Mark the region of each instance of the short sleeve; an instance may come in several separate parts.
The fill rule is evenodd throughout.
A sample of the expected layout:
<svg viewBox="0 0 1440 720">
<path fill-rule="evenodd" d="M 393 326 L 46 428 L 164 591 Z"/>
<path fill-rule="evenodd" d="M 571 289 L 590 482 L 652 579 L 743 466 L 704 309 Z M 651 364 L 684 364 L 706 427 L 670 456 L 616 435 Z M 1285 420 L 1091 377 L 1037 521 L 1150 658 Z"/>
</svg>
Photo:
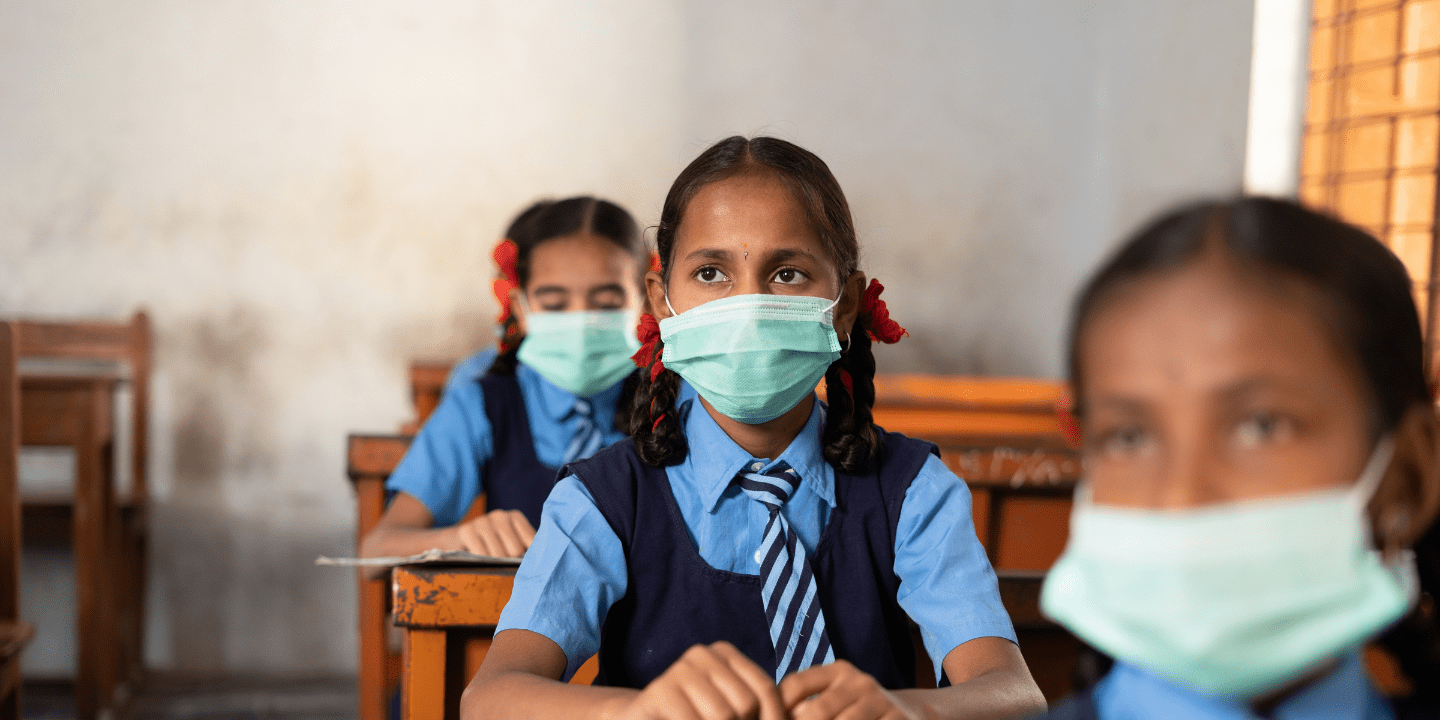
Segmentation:
<svg viewBox="0 0 1440 720">
<path fill-rule="evenodd" d="M 491 347 L 481 350 L 455 364 L 447 377 L 444 390 L 447 394 L 456 388 L 467 384 L 471 384 L 487 374 L 498 354 L 497 348 Z"/>
<path fill-rule="evenodd" d="M 513 589 L 495 630 L 524 629 L 543 635 L 558 644 L 567 657 L 566 679 L 573 675 L 583 662 L 598 651 L 604 619 L 610 609 L 627 592 L 627 567 L 622 543 L 596 505 L 592 495 L 574 475 L 561 480 L 552 491 L 544 505 L 540 527 L 516 574 Z"/>
<path fill-rule="evenodd" d="M 477 496 L 484 490 L 480 468 L 493 456 L 493 437 L 479 382 L 457 386 L 447 393 L 415 438 L 410 448 L 386 483 L 387 490 L 404 492 L 416 498 L 428 508 L 437 527 L 454 525 L 462 520 Z"/>
<path fill-rule="evenodd" d="M 1015 633 L 1010 619 L 1001 602 L 997 578 L 976 535 L 972 515 L 971 495 L 965 483 L 947 468 L 939 458 L 930 456 L 906 492 L 897 527 L 894 569 L 900 580 L 897 601 L 921 629 L 923 640 L 935 666 L 936 678 L 941 677 L 943 658 L 956 647 L 975 638 L 994 636 L 1016 641 Z"/>
</svg>

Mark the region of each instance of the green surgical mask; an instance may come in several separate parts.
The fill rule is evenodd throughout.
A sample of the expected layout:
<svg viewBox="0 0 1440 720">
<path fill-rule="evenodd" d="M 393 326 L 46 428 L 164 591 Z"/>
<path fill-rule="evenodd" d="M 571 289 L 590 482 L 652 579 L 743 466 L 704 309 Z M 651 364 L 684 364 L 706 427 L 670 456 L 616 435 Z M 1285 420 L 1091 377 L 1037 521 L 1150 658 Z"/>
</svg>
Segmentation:
<svg viewBox="0 0 1440 720">
<path fill-rule="evenodd" d="M 665 367 L 681 375 L 717 412 L 745 424 L 761 424 L 786 413 L 812 392 L 831 364 L 840 357 L 840 345 L 833 326 L 834 301 L 819 297 L 757 294 L 725 297 L 688 310 L 659 322 Z"/>
<path fill-rule="evenodd" d="M 1372 546 L 1366 506 L 1390 461 L 1392 442 L 1381 441 L 1360 479 L 1351 487 L 1181 511 L 1144 510 L 1092 504 L 1084 485 L 1077 493 L 1067 548 L 1048 574 L 1041 597 L 1043 612 L 1090 644 L 1126 662 L 1213 697 L 1246 701 L 1296 680 L 1324 662 L 1358 646 L 1405 614 L 1419 589 L 1412 553 L 1388 567 Z"/>
<path fill-rule="evenodd" d="M 526 309 L 526 333 L 517 353 L 518 360 L 536 371 L 552 384 L 582 397 L 592 396 L 619 382 L 636 369 L 631 357 L 639 347 L 636 331 L 636 314 L 632 311 L 603 311 L 531 312 Z"/>
</svg>

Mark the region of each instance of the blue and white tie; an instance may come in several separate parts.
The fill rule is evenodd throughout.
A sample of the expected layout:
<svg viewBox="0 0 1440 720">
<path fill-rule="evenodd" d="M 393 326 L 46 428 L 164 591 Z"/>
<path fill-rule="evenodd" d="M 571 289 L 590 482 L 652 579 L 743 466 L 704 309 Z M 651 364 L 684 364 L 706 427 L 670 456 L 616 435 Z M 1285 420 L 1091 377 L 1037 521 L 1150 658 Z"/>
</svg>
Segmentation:
<svg viewBox="0 0 1440 720">
<path fill-rule="evenodd" d="M 741 472 L 736 480 L 745 494 L 767 506 L 769 518 L 756 559 L 760 561 L 760 576 L 763 581 L 762 597 L 776 657 L 775 677 L 777 681 L 790 673 L 834 661 L 834 653 L 829 641 L 813 575 L 805 550 L 789 527 L 780 509 L 798 487 L 799 478 L 794 470 L 781 463 L 767 473 Z M 757 460 L 750 466 L 758 469 L 760 465 Z"/>
<path fill-rule="evenodd" d="M 589 457 L 601 449 L 603 440 L 602 433 L 595 419 L 592 404 L 588 401 L 582 398 L 577 400 L 574 406 L 567 416 L 567 420 L 579 418 L 574 435 L 562 461 L 566 464 Z"/>
</svg>

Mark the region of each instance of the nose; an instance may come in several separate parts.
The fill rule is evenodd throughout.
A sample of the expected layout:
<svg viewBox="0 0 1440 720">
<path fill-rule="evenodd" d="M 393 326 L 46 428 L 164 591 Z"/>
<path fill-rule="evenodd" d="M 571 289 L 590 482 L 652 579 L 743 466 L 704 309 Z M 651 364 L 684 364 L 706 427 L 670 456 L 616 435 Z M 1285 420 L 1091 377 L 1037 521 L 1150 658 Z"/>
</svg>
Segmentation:
<svg viewBox="0 0 1440 720">
<path fill-rule="evenodd" d="M 1177 437 L 1169 443 L 1162 466 L 1163 477 L 1153 485 L 1155 492 L 1151 500 L 1152 508 L 1165 510 L 1181 510 L 1194 508 L 1223 501 L 1216 491 L 1215 474 L 1217 467 L 1217 453 L 1196 433 L 1177 433 Z"/>
</svg>

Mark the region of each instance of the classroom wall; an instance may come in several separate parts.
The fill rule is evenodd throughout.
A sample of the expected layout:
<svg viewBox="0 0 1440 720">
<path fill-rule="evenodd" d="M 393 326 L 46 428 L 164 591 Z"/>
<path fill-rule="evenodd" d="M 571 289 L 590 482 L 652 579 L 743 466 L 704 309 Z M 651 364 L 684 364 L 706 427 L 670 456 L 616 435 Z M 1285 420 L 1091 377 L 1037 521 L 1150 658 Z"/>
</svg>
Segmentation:
<svg viewBox="0 0 1440 720">
<path fill-rule="evenodd" d="M 1066 303 L 1077 281 L 1103 251 L 1140 218 L 1185 196 L 1235 191 L 1242 175 L 1252 6 L 1247 0 L 1101 0 L 1085 3 L 968 1 L 807 3 L 608 0 L 580 3 L 235 1 L 0 2 L 0 315 L 124 317 L 141 305 L 151 311 L 157 338 L 152 439 L 153 531 L 148 657 L 155 668 L 201 672 L 351 672 L 355 665 L 353 580 L 347 572 L 309 565 L 316 555 L 350 552 L 355 507 L 342 468 L 345 432 L 392 430 L 410 415 L 404 369 L 411 358 L 455 356 L 490 341 L 489 249 L 511 214 L 535 196 L 595 192 L 615 198 L 651 225 L 675 172 L 711 141 L 735 132 L 778 134 L 815 150 L 829 162 L 852 199 L 869 271 L 883 280 L 895 315 L 912 337 L 879 355 L 884 369 L 1057 376 Z M 54 577 L 29 581 L 29 597 L 53 591 Z"/>
</svg>

